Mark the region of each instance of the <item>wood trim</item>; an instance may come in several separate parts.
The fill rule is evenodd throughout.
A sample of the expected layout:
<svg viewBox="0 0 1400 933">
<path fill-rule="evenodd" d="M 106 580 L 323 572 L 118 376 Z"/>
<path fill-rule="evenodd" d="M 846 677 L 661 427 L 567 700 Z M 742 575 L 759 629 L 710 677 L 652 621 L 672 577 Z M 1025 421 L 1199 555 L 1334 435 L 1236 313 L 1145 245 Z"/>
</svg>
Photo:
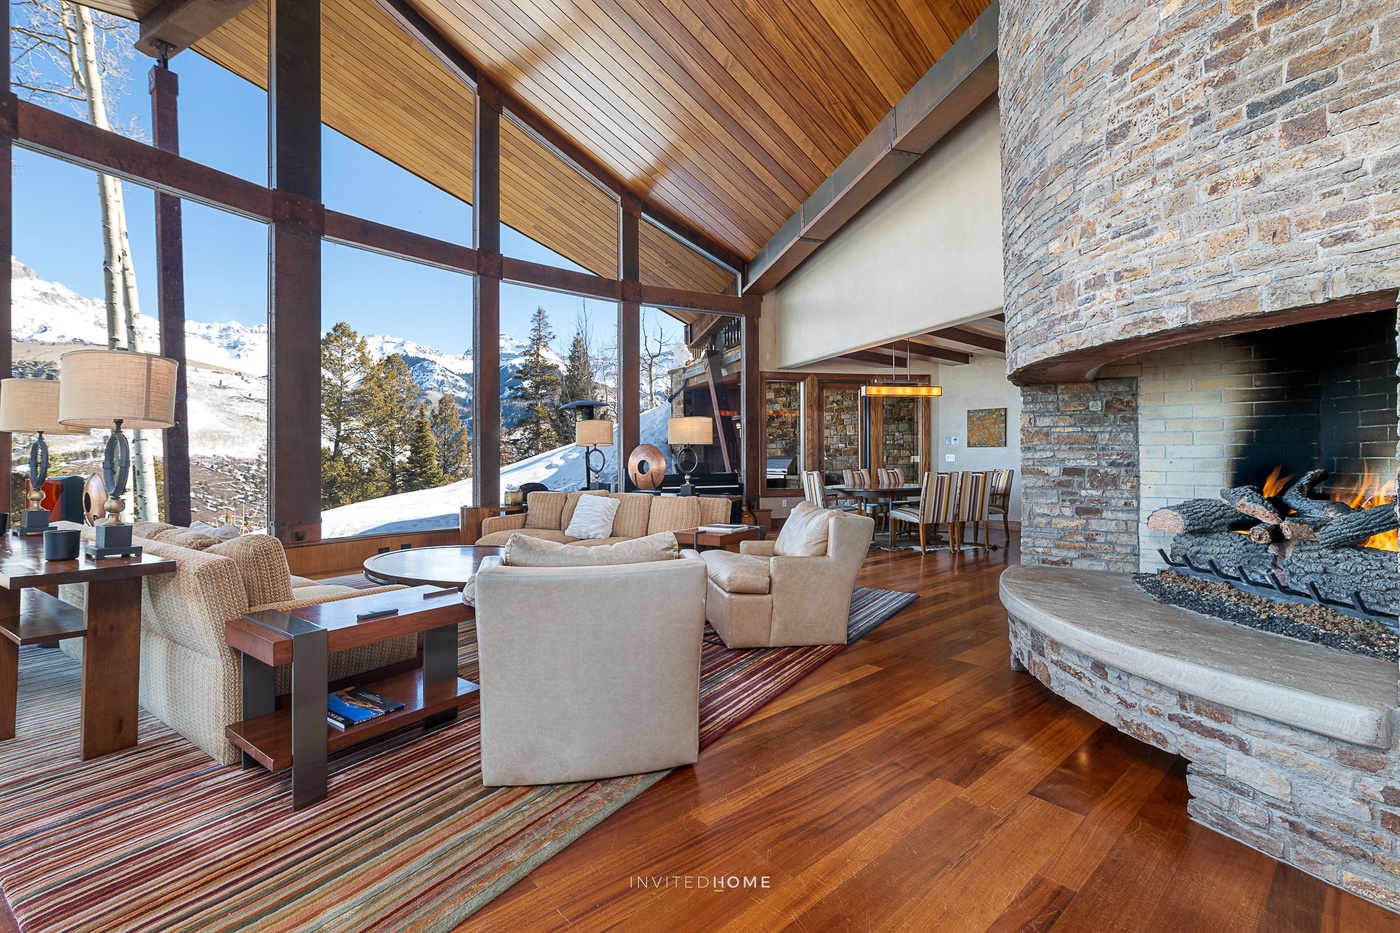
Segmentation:
<svg viewBox="0 0 1400 933">
<path fill-rule="evenodd" d="M 507 281 L 528 285 L 532 287 L 586 296 L 609 301 L 619 301 L 621 289 L 620 281 L 509 257 L 502 257 L 502 278 Z"/>
<path fill-rule="evenodd" d="M 17 116 L 13 137 L 17 143 L 27 149 L 204 204 L 233 212 L 254 220 L 266 222 L 273 218 L 273 193 L 270 189 L 108 131 L 99 129 L 81 121 L 17 98 L 10 94 Z"/>
<path fill-rule="evenodd" d="M 0 276 L 0 334 L 12 334 L 13 265 L 9 258 L 13 255 L 13 139 L 17 130 L 17 97 L 9 92 L 11 73 L 10 55 L 6 54 L 0 67 L 0 79 L 4 79 L 0 91 L 0 256 L 4 261 Z M 12 438 L 9 432 L 0 432 L 0 477 L 4 477 L 4 490 L 0 497 L 7 513 L 17 504 L 11 501 Z M 2 339 L 0 343 L 0 379 L 12 376 L 13 339 Z M 14 723 L 13 695 L 8 697 L 0 696 L 0 722 Z M 6 3 L 0 15 L 0 26 L 6 36 L 10 36 L 11 4 Z"/>
<path fill-rule="evenodd" d="M 180 198 L 157 190 L 155 198 L 156 255 L 160 345 L 160 354 L 177 361 L 174 424 L 164 431 L 164 463 L 165 521 L 182 527 L 190 524 L 191 471 L 189 446 L 188 393 L 185 323 L 185 294 L 182 211 Z M 157 149 L 179 155 L 178 78 L 167 66 L 157 64 L 149 70 L 149 86 L 152 108 L 153 143 Z"/>
<path fill-rule="evenodd" d="M 873 352 L 890 354 L 897 363 L 902 357 L 906 360 L 911 358 L 929 361 L 939 361 L 966 364 L 971 362 L 971 354 L 942 347 L 901 340 L 867 349 Z"/>
<path fill-rule="evenodd" d="M 325 240 L 364 249 L 387 256 L 469 274 L 477 274 L 479 266 L 478 252 L 474 249 L 328 209 L 325 213 Z"/>
<path fill-rule="evenodd" d="M 269 332 L 273 365 L 269 369 L 269 510 L 272 532 L 286 544 L 320 539 L 320 419 L 308 414 L 320 412 L 321 241 L 321 79 L 320 42 L 321 6 L 319 0 L 271 0 L 269 8 L 269 140 L 271 179 L 278 196 L 271 235 Z"/>
<path fill-rule="evenodd" d="M 758 299 L 755 295 L 748 302 L 751 307 L 741 326 L 741 408 L 743 488 L 747 499 L 758 500 L 766 485 L 766 474 L 764 458 L 764 392 L 760 369 Z"/>
<path fill-rule="evenodd" d="M 893 350 L 887 347 L 875 347 L 862 350 L 851 351 L 835 358 L 883 366 L 898 365 L 904 361 L 905 355 L 903 348 Z M 913 357 L 962 365 L 970 363 L 972 358 L 971 354 L 956 351 L 925 347 L 923 352 L 913 351 Z"/>
<path fill-rule="evenodd" d="M 137 51 L 154 58 L 162 58 L 161 44 L 168 46 L 167 54 L 171 56 L 193 45 L 251 5 L 254 0 L 164 0 L 140 20 L 139 37 L 134 45 Z"/>
<path fill-rule="evenodd" d="M 472 435 L 474 501 L 479 505 L 495 504 L 501 501 L 500 478 L 501 456 L 500 311 L 501 263 L 500 246 L 500 110 L 490 105 L 493 89 L 488 85 L 479 85 L 475 108 L 473 204 L 474 242 L 478 251 L 480 272 L 474 280 L 473 367 L 473 414 Z"/>
<path fill-rule="evenodd" d="M 916 344 L 927 346 L 939 346 L 932 342 L 932 338 L 940 339 L 1001 353 L 1005 353 L 1006 342 L 1004 337 L 978 332 L 962 327 L 949 327 L 933 331 L 921 336 L 906 338 Z"/>
<path fill-rule="evenodd" d="M 757 314 L 757 306 L 747 306 L 741 296 L 702 293 L 679 289 L 645 284 L 640 286 L 641 303 L 649 306 L 708 312 L 731 316 L 743 317 Z"/>
<path fill-rule="evenodd" d="M 626 491 L 629 481 L 625 473 L 625 465 L 631 452 L 640 442 L 640 374 L 641 309 L 639 277 L 640 267 L 640 220 L 635 199 L 623 198 L 618 207 L 618 261 L 621 300 L 618 305 L 619 374 L 618 379 L 618 447 L 615 458 L 618 468 L 618 488 Z"/>
<path fill-rule="evenodd" d="M 285 550 L 290 571 L 294 575 L 316 578 L 341 575 L 361 571 L 364 560 L 376 554 L 381 546 L 396 550 L 406 544 L 415 547 L 449 546 L 459 544 L 460 531 L 456 528 L 439 530 L 410 532 L 384 535 L 372 535 L 324 540 L 312 543 L 286 546 Z"/>
</svg>

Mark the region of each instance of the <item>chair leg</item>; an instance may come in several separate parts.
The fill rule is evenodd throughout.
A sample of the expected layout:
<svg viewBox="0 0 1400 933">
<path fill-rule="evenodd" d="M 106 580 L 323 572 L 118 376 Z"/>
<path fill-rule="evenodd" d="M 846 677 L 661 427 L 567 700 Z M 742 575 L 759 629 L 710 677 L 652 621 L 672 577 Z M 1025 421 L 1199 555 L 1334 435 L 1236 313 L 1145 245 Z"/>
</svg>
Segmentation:
<svg viewBox="0 0 1400 933">
<path fill-rule="evenodd" d="M 1004 539 L 1007 547 L 1009 550 L 1009 510 L 1003 513 L 1003 521 Z"/>
<path fill-rule="evenodd" d="M 920 521 L 919 528 L 920 550 L 922 554 L 926 554 L 926 532 L 927 526 Z"/>
</svg>

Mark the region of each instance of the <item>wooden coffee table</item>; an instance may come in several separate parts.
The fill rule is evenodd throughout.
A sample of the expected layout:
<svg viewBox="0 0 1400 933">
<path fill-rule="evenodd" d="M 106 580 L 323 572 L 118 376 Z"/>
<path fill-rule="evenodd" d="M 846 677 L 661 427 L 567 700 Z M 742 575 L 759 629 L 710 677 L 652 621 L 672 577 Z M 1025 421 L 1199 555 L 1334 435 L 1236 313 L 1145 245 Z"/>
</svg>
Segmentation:
<svg viewBox="0 0 1400 933">
<path fill-rule="evenodd" d="M 460 589 L 477 570 L 483 558 L 500 554 L 502 549 L 498 546 L 462 545 L 420 548 L 410 548 L 378 554 L 364 561 L 364 575 L 373 582 L 384 584 L 426 585 L 440 587 L 456 587 Z"/>
<path fill-rule="evenodd" d="M 762 528 L 747 527 L 726 532 L 702 531 L 697 528 L 675 532 L 678 543 L 682 546 L 687 546 L 696 550 L 711 549 L 723 549 L 737 546 L 740 542 L 750 540 L 761 540 L 765 537 Z"/>
<path fill-rule="evenodd" d="M 475 617 L 456 589 L 424 587 L 362 596 L 294 609 L 289 613 L 270 610 L 249 613 L 226 624 L 226 642 L 242 654 L 243 720 L 226 727 L 226 737 L 244 752 L 245 767 L 254 761 L 275 772 L 291 767 L 292 809 L 298 809 L 327 796 L 327 753 L 421 722 L 427 728 L 452 720 L 463 703 L 478 690 L 478 686 L 457 676 L 458 624 Z M 328 684 L 328 655 L 333 652 L 422 632 L 422 667 L 401 664 L 356 675 L 340 683 Z M 327 724 L 327 692 L 347 686 L 360 686 L 404 703 L 404 708 L 338 731 Z M 280 708 L 275 695 L 275 666 L 291 664 L 292 694 Z M 396 613 L 361 621 L 359 614 L 390 609 Z"/>
</svg>

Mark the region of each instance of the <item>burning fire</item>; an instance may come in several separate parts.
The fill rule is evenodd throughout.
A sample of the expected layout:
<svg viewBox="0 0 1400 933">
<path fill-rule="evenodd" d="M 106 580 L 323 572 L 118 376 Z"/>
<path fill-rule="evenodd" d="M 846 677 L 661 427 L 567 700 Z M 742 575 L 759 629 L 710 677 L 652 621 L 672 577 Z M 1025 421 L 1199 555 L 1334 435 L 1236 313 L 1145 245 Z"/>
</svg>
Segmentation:
<svg viewBox="0 0 1400 933">
<path fill-rule="evenodd" d="M 1355 509 L 1369 508 L 1380 505 L 1393 504 L 1396 499 L 1396 482 L 1393 478 L 1383 482 L 1371 473 L 1367 465 L 1359 482 L 1349 489 L 1336 489 L 1333 497 L 1346 503 Z M 1361 546 L 1391 551 L 1400 551 L 1400 532 L 1392 531 L 1373 536 L 1361 542 Z"/>
<path fill-rule="evenodd" d="M 1288 483 L 1295 478 L 1296 474 L 1291 474 L 1281 479 L 1282 465 L 1275 467 L 1263 485 L 1261 491 L 1264 498 L 1271 498 L 1280 495 L 1285 489 Z"/>
</svg>

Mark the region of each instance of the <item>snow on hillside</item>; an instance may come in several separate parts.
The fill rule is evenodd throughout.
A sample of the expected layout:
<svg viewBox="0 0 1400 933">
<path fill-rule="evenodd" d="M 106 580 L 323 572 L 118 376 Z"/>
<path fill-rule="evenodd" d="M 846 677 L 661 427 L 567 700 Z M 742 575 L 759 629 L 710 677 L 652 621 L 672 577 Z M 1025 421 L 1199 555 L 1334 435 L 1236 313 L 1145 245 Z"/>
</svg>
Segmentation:
<svg viewBox="0 0 1400 933">
<path fill-rule="evenodd" d="M 454 528 L 458 526 L 460 506 L 472 504 L 471 480 L 467 480 L 442 487 L 374 499 L 324 511 L 322 515 L 322 535 L 327 538 L 376 533 L 389 533 Z M 501 472 L 501 488 L 518 487 L 528 482 L 539 482 L 556 491 L 572 491 L 585 486 L 584 448 L 565 445 L 504 467 Z M 657 445 L 670 460 L 670 451 L 665 441 L 669 407 L 661 406 L 642 413 L 639 420 L 641 442 Z M 605 483 L 617 482 L 616 448 L 599 448 L 605 458 L 601 479 Z"/>
</svg>

